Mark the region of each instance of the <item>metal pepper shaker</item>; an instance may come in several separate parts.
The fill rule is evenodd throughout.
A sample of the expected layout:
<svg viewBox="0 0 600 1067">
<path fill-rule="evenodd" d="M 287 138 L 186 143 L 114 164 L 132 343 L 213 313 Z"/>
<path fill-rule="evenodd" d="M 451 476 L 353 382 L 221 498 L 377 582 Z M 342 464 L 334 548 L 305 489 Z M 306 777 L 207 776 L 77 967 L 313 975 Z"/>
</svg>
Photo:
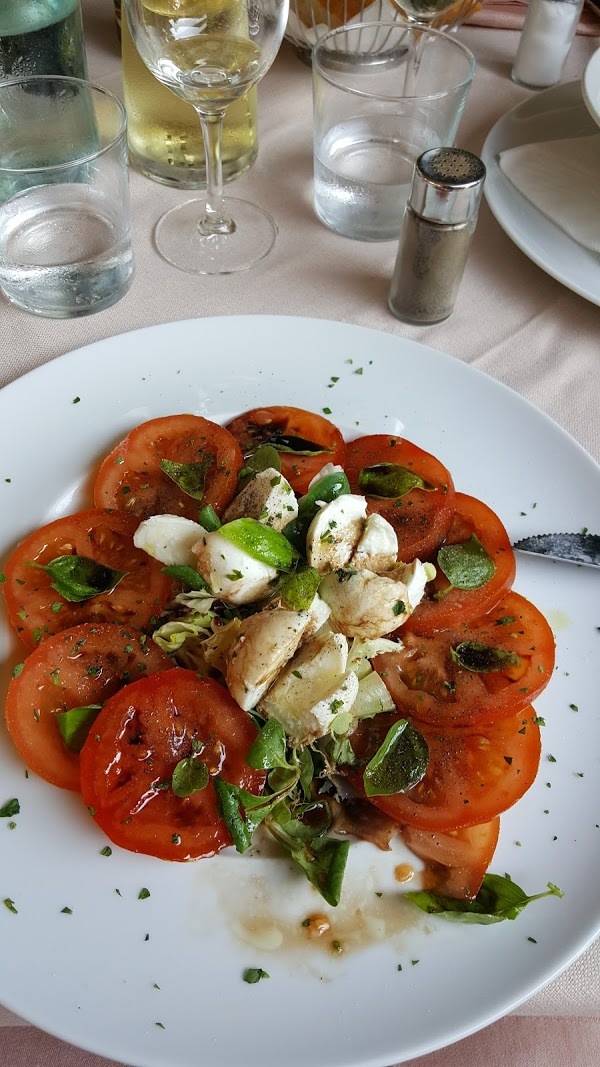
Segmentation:
<svg viewBox="0 0 600 1067">
<path fill-rule="evenodd" d="M 389 294 L 389 308 L 396 317 L 408 323 L 426 325 L 444 321 L 452 312 L 464 270 L 476 222 L 486 172 L 483 162 L 475 155 L 465 150 L 452 147 L 441 147 L 428 150 L 419 157 L 415 165 L 410 196 L 405 210 L 399 246 Z"/>
</svg>

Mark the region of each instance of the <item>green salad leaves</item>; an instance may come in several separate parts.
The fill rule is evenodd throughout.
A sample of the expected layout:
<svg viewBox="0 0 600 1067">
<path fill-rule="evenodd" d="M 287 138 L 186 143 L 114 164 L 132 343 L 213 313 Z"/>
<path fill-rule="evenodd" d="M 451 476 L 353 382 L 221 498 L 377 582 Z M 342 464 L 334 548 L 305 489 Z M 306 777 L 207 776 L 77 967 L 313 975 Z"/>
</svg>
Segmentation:
<svg viewBox="0 0 600 1067">
<path fill-rule="evenodd" d="M 546 891 L 529 896 L 506 874 L 504 876 L 488 873 L 484 877 L 481 889 L 473 901 L 458 900 L 424 891 L 406 892 L 403 898 L 411 901 L 427 914 L 436 915 L 449 921 L 470 924 L 488 925 L 502 921 L 516 919 L 527 905 L 536 900 L 551 896 L 562 898 L 564 894 L 557 886 L 549 882 Z"/>
</svg>

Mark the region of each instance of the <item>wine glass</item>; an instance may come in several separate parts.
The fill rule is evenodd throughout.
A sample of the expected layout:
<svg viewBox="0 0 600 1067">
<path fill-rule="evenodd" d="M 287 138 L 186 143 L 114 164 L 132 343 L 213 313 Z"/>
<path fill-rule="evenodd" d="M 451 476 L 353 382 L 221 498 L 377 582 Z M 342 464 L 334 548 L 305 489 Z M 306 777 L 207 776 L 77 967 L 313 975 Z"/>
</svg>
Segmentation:
<svg viewBox="0 0 600 1067">
<path fill-rule="evenodd" d="M 404 85 L 403 91 L 406 96 L 416 92 L 416 86 L 425 40 L 418 31 L 435 28 L 443 30 L 442 17 L 456 8 L 458 13 L 466 4 L 469 0 L 422 0 L 391 0 L 395 7 L 405 17 L 408 27 L 415 31 L 412 38 L 410 59 L 405 68 Z"/>
<path fill-rule="evenodd" d="M 158 80 L 194 107 L 199 117 L 205 147 L 207 187 L 205 200 L 191 200 L 167 212 L 158 222 L 155 233 L 156 246 L 161 255 L 173 265 L 187 272 L 203 274 L 225 274 L 247 269 L 268 254 L 276 240 L 277 228 L 269 215 L 256 205 L 240 199 L 224 198 L 221 159 L 221 144 L 223 119 L 228 105 L 244 94 L 264 76 L 277 54 L 286 25 L 289 0 L 125 0 L 124 7 L 131 34 L 142 60 Z"/>
<path fill-rule="evenodd" d="M 457 5 L 457 0 L 393 0 L 394 5 L 403 13 L 411 26 L 426 29 L 433 28 L 434 21 Z"/>
</svg>

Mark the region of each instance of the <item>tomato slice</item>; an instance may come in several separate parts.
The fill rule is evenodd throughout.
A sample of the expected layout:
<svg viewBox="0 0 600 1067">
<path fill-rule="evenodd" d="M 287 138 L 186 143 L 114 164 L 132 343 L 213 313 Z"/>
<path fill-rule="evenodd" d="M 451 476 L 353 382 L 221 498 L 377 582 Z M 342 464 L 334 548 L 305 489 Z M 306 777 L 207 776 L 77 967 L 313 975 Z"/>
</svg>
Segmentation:
<svg viewBox="0 0 600 1067">
<path fill-rule="evenodd" d="M 429 747 L 430 759 L 424 779 L 404 793 L 370 798 L 373 804 L 400 823 L 423 830 L 447 832 L 488 822 L 509 808 L 521 798 L 534 781 L 539 764 L 541 745 L 539 726 L 535 722 L 534 709 L 530 706 L 521 714 L 497 723 L 470 729 L 449 726 L 437 727 L 415 721 L 413 725 L 422 733 Z M 393 713 L 384 713 L 362 722 L 351 737 L 352 747 L 358 759 L 368 761 L 375 753 L 398 716 Z M 353 769 L 348 777 L 362 792 L 362 775 Z"/>
<path fill-rule="evenodd" d="M 353 492 L 363 493 L 359 483 L 360 469 L 381 464 L 396 464 L 421 477 L 431 488 L 413 488 L 398 499 L 385 499 L 367 496 L 369 512 L 378 512 L 394 526 L 398 540 L 398 558 L 407 564 L 417 558 L 428 559 L 444 539 L 450 527 L 454 511 L 454 487 L 450 473 L 438 459 L 403 438 L 385 435 L 372 435 L 356 439 L 347 445 L 345 469 Z"/>
<path fill-rule="evenodd" d="M 227 507 L 236 490 L 238 473 L 242 465 L 242 456 L 236 441 L 224 427 L 196 415 L 180 414 L 150 420 L 133 429 L 104 460 L 98 472 L 94 486 L 94 500 L 97 507 L 118 508 L 142 519 L 155 514 L 174 514 L 197 520 L 199 509 L 206 504 L 211 504 L 219 514 Z M 209 463 L 204 482 L 204 494 L 201 500 L 188 495 L 161 469 L 161 460 L 169 460 L 180 464 Z"/>
<path fill-rule="evenodd" d="M 498 516 L 483 501 L 457 492 L 455 496 L 455 512 L 444 545 L 462 544 L 475 534 L 494 563 L 494 575 L 478 589 L 464 590 L 452 586 L 439 567 L 436 577 L 427 587 L 427 595 L 401 630 L 422 635 L 434 633 L 438 630 L 454 626 L 458 622 L 468 622 L 491 610 L 511 587 L 514 580 L 516 567 L 514 554 L 506 531 Z"/>
<path fill-rule="evenodd" d="M 97 823 L 113 842 L 131 851 L 148 854 L 166 860 L 187 860 L 212 855 L 231 843 L 230 835 L 218 812 L 216 792 L 211 780 L 205 789 L 179 799 L 169 786 L 178 761 L 193 756 L 192 742 L 201 742 L 207 747 L 197 755 L 207 766 L 211 775 L 221 774 L 225 780 L 257 794 L 262 790 L 265 774 L 248 767 L 244 759 L 257 733 L 254 725 L 225 689 L 214 680 L 201 678 L 193 671 L 177 668 L 128 685 L 105 704 L 81 752 L 81 786 L 84 802 L 94 810 Z"/>
<path fill-rule="evenodd" d="M 534 605 L 518 594 L 511 592 L 501 600 L 492 613 L 429 636 L 401 632 L 404 648 L 375 657 L 374 665 L 384 681 L 399 711 L 405 712 L 424 722 L 446 726 L 478 726 L 516 715 L 541 693 L 550 680 L 554 665 L 554 637 L 546 620 Z M 453 659 L 458 647 L 467 644 L 481 645 L 515 655 L 517 662 L 487 673 L 471 671 Z"/>
<path fill-rule="evenodd" d="M 290 483 L 295 492 L 300 495 L 306 493 L 310 482 L 327 462 L 344 466 L 346 445 L 339 429 L 323 416 L 293 407 L 285 406 L 273 406 L 253 409 L 242 414 L 226 425 L 229 430 L 237 440 L 245 456 L 252 454 L 260 444 L 269 442 L 273 435 L 299 438 L 320 447 L 323 451 L 315 455 L 301 455 L 288 452 L 280 452 L 282 474 Z"/>
<path fill-rule="evenodd" d="M 5 568 L 6 580 L 3 587 L 10 621 L 28 648 L 33 648 L 50 635 L 84 622 L 104 623 L 111 622 L 142 630 L 152 623 L 152 618 L 159 615 L 173 595 L 174 583 L 162 573 L 162 565 L 134 546 L 132 537 L 139 523 L 134 517 L 103 510 L 90 509 L 57 520 L 39 529 L 24 540 L 10 558 Z M 56 558 L 68 554 L 83 556 L 127 574 L 111 592 L 100 594 L 81 602 L 67 602 L 52 586 L 52 578 L 32 563 L 46 565 Z"/>
<path fill-rule="evenodd" d="M 489 822 L 442 833 L 406 826 L 402 827 L 402 837 L 409 848 L 427 863 L 424 886 L 430 891 L 457 899 L 473 899 L 477 894 L 493 857 L 499 836 L 500 820 L 497 816 Z"/>
<path fill-rule="evenodd" d="M 141 633 L 109 624 L 94 625 L 83 624 L 50 637 L 27 657 L 20 674 L 11 680 L 6 698 L 6 721 L 9 733 L 21 757 L 28 768 L 45 780 L 58 787 L 78 791 L 80 787 L 79 755 L 69 750 L 61 737 L 56 719 L 57 714 L 75 708 L 103 703 L 124 685 L 143 676 L 168 669 L 171 665 L 169 657 Z"/>
</svg>

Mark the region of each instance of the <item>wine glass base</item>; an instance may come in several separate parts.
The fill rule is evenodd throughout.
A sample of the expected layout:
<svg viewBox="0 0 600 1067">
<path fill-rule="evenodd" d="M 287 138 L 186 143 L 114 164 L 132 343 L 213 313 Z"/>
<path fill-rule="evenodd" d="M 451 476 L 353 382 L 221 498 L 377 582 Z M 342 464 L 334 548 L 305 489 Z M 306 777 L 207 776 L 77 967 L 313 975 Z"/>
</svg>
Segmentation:
<svg viewBox="0 0 600 1067">
<path fill-rule="evenodd" d="M 234 273 L 248 269 L 265 257 L 271 250 L 276 240 L 277 228 L 272 218 L 258 206 L 246 201 L 228 197 L 225 201 L 225 212 L 235 220 L 235 231 L 230 234 L 203 235 L 199 228 L 205 214 L 205 201 L 199 199 L 191 200 L 167 212 L 159 221 L 156 227 L 154 237 L 157 250 L 166 261 L 181 270 L 189 273 L 213 275 Z"/>
</svg>

